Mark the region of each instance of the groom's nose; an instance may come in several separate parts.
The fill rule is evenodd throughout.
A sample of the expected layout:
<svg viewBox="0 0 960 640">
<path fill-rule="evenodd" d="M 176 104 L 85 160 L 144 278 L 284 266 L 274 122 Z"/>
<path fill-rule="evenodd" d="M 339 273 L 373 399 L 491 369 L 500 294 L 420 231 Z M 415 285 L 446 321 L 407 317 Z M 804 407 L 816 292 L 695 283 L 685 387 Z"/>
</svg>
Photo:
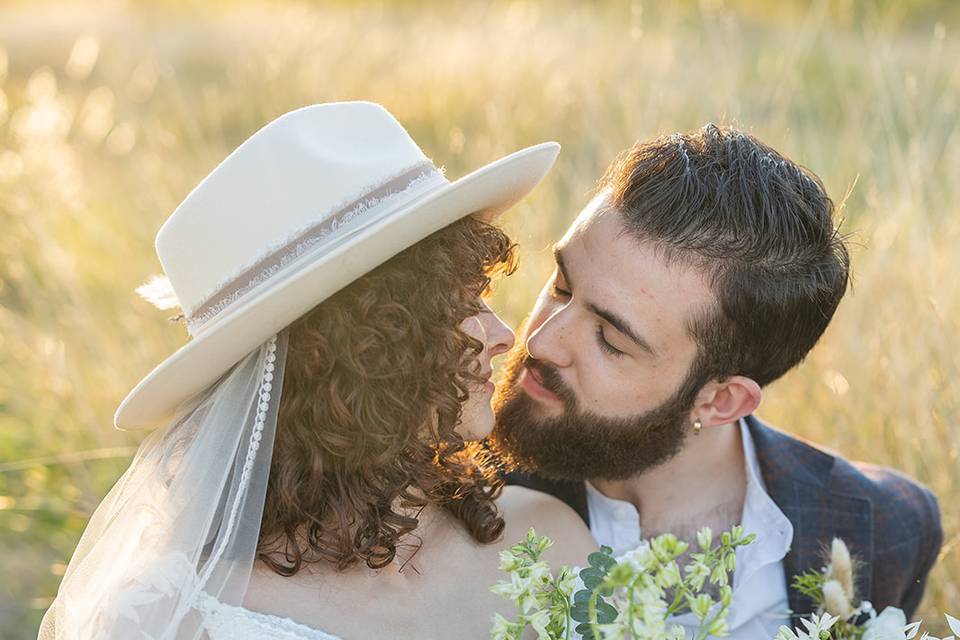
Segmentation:
<svg viewBox="0 0 960 640">
<path fill-rule="evenodd" d="M 571 327 L 566 323 L 569 319 L 564 311 L 568 309 L 562 305 L 552 310 L 538 325 L 537 318 L 532 318 L 526 340 L 526 348 L 529 355 L 538 360 L 544 361 L 558 368 L 564 368 L 572 365 L 572 355 L 568 347 L 568 340 Z"/>
</svg>

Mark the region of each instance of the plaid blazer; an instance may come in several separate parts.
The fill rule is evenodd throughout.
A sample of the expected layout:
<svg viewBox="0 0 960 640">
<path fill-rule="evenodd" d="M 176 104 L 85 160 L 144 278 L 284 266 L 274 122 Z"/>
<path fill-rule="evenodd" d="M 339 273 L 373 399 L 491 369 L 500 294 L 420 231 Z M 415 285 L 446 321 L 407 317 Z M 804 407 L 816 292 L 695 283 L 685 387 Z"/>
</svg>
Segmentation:
<svg viewBox="0 0 960 640">
<path fill-rule="evenodd" d="M 938 503 L 932 492 L 899 472 L 871 465 L 849 462 L 766 425 L 754 416 L 747 416 L 746 421 L 753 438 L 761 472 L 769 495 L 793 524 L 794 534 L 791 549 L 783 560 L 790 607 L 795 617 L 813 613 L 813 603 L 790 587 L 794 576 L 823 565 L 821 550 L 835 537 L 841 537 L 865 568 L 859 572 L 856 588 L 859 597 L 870 600 L 878 612 L 888 605 L 899 606 L 910 618 L 920 602 L 928 573 L 937 557 L 942 541 L 942 533 Z M 583 482 L 545 480 L 537 475 L 508 474 L 507 481 L 551 494 L 569 504 L 589 526 L 586 492 Z"/>
</svg>

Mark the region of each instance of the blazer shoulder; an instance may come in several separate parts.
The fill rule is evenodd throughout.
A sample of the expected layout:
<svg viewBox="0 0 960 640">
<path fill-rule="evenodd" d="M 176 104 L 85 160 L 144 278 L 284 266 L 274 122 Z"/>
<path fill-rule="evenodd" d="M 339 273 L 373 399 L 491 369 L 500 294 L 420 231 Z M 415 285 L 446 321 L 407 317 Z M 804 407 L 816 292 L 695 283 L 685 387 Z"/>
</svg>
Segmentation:
<svg viewBox="0 0 960 640">
<path fill-rule="evenodd" d="M 838 456 L 835 464 L 831 484 L 834 491 L 858 495 L 869 498 L 873 506 L 875 524 L 877 551 L 881 554 L 903 544 L 906 540 L 921 538 L 939 547 L 943 535 L 938 500 L 930 489 L 902 472 L 870 463 L 848 461 Z"/>
<path fill-rule="evenodd" d="M 872 464 L 849 461 L 837 452 L 819 444 L 804 440 L 766 425 L 754 416 L 749 416 L 748 423 L 752 432 L 762 467 L 766 464 L 768 475 L 765 479 L 776 482 L 784 477 L 809 483 L 819 483 L 831 493 L 869 500 L 873 514 L 877 548 L 880 551 L 903 542 L 905 538 L 926 537 L 930 540 L 942 536 L 939 506 L 936 498 L 930 489 L 906 475 L 896 470 Z"/>
<path fill-rule="evenodd" d="M 861 588 L 879 608 L 893 604 L 911 616 L 922 597 L 928 573 L 938 557 L 943 538 L 939 507 L 932 491 L 901 472 L 875 465 L 849 461 L 834 451 L 777 430 L 750 416 L 746 421 L 752 433 L 768 490 L 793 521 L 801 522 L 799 542 L 785 560 L 797 574 L 818 561 L 818 551 L 803 541 L 830 539 L 840 527 L 846 531 L 845 538 L 864 553 L 869 570 Z M 799 600 L 794 610 L 805 605 Z"/>
</svg>

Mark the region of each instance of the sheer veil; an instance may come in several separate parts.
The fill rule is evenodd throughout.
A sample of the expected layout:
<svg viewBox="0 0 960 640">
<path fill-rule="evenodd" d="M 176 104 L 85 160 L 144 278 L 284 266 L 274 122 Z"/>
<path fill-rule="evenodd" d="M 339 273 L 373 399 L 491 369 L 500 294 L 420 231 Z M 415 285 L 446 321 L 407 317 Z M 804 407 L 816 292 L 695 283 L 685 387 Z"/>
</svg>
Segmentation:
<svg viewBox="0 0 960 640">
<path fill-rule="evenodd" d="M 201 599 L 210 596 L 228 604 L 242 605 L 255 558 L 274 440 L 287 343 L 286 331 L 269 339 L 222 376 L 218 382 L 181 405 L 171 423 L 145 438 L 130 466 L 95 511 L 68 566 L 56 598 L 40 625 L 39 640 L 140 639 L 192 640 L 203 637 L 202 620 L 197 608 Z"/>
</svg>

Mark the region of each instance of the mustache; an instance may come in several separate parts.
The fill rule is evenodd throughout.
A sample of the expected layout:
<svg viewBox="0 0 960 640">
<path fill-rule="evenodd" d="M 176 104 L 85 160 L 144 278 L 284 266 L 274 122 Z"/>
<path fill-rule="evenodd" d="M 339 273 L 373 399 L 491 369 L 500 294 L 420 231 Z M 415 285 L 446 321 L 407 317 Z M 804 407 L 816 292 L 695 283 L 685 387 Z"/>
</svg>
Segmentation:
<svg viewBox="0 0 960 640">
<path fill-rule="evenodd" d="M 542 386 L 556 395 L 564 402 L 567 407 L 575 405 L 576 397 L 573 391 L 565 382 L 557 369 L 550 365 L 542 361 L 538 360 L 527 354 L 522 361 L 523 366 L 536 372 L 541 381 Z"/>
</svg>

